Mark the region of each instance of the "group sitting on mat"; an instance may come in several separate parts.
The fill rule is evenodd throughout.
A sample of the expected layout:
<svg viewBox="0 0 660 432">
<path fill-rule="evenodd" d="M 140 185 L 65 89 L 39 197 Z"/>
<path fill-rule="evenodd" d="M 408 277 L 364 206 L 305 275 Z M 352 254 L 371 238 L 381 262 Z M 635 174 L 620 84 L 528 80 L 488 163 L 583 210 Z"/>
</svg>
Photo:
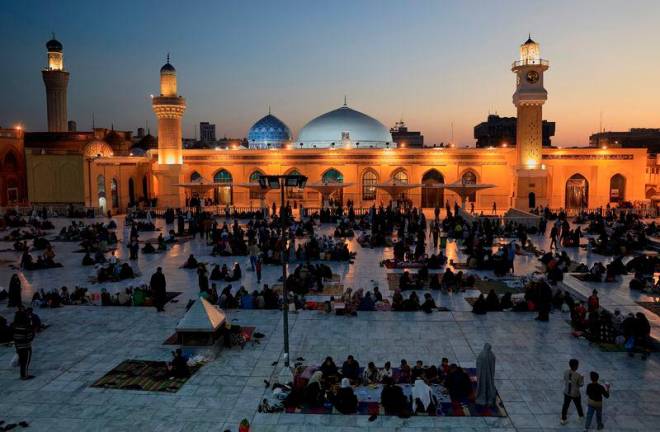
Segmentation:
<svg viewBox="0 0 660 432">
<path fill-rule="evenodd" d="M 411 367 L 404 358 L 396 368 L 388 360 L 381 369 L 371 362 L 363 368 L 354 357 L 349 355 L 340 368 L 336 365 L 332 357 L 327 357 L 320 366 L 298 366 L 291 387 L 280 386 L 275 390 L 281 402 L 273 405 L 266 398 L 260 406 L 260 412 L 272 412 L 280 410 L 290 413 L 296 412 L 311 413 L 331 413 L 335 411 L 342 414 L 394 415 L 406 418 L 415 415 L 500 415 L 496 402 L 496 391 L 493 384 L 478 383 L 474 370 L 470 370 L 472 377 L 467 370 L 443 357 L 439 365 L 425 365 L 420 359 Z M 488 345 L 487 352 L 480 354 L 477 368 L 491 362 L 493 373 L 495 358 Z M 479 396 L 486 393 L 490 396 L 483 398 Z M 484 374 L 486 381 L 491 380 Z"/>
<path fill-rule="evenodd" d="M 35 261 L 31 254 L 26 250 L 23 251 L 20 262 L 20 268 L 24 270 L 36 270 L 61 267 L 63 265 L 54 261 L 55 255 L 53 247 L 49 244 L 45 249 L 43 253 L 37 257 L 37 261 Z"/>
<path fill-rule="evenodd" d="M 327 236 L 317 237 L 312 235 L 309 241 L 303 244 L 299 244 L 292 257 L 291 255 L 294 251 L 293 246 L 290 246 L 290 263 L 291 259 L 303 262 L 310 260 L 348 261 L 354 260 L 355 253 L 349 251 L 348 244 L 344 241 L 339 241 Z"/>
</svg>

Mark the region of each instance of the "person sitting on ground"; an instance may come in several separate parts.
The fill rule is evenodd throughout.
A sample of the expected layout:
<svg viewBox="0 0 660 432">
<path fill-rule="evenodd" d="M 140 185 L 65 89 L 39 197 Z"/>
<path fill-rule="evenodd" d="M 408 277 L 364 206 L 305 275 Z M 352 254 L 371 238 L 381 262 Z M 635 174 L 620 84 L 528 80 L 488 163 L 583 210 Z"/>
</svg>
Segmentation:
<svg viewBox="0 0 660 432">
<path fill-rule="evenodd" d="M 147 241 L 142 249 L 142 252 L 145 254 L 152 254 L 156 252 L 156 249 L 155 249 L 150 241 Z"/>
<path fill-rule="evenodd" d="M 472 312 L 479 315 L 484 314 L 486 314 L 488 310 L 487 304 L 484 296 L 483 293 L 479 295 L 473 306 Z"/>
<path fill-rule="evenodd" d="M 317 371 L 313 373 L 304 389 L 303 398 L 303 402 L 306 406 L 313 407 L 318 407 L 322 406 L 325 402 L 325 392 L 322 386 L 323 373 L 321 371 Z"/>
<path fill-rule="evenodd" d="M 183 266 L 183 268 L 190 269 L 197 269 L 198 265 L 198 262 L 192 253 L 190 255 L 187 260 Z"/>
<path fill-rule="evenodd" d="M 499 299 L 494 289 L 490 289 L 486 299 L 486 307 L 489 312 L 496 311 L 500 311 L 501 307 Z"/>
<path fill-rule="evenodd" d="M 358 307 L 358 311 L 374 311 L 375 309 L 375 303 L 371 295 L 371 292 L 366 292 L 366 294 L 359 301 Z"/>
<path fill-rule="evenodd" d="M 399 368 L 400 372 L 399 376 L 399 380 L 398 382 L 402 384 L 407 384 L 411 383 L 412 371 L 410 367 L 405 359 L 402 359 L 400 363 L 400 367 Z"/>
<path fill-rule="evenodd" d="M 341 382 L 341 387 L 331 399 L 331 401 L 336 409 L 343 414 L 354 414 L 357 412 L 358 400 L 354 393 L 349 378 L 343 378 Z"/>
<path fill-rule="evenodd" d="M 187 358 L 183 354 L 181 348 L 177 348 L 176 351 L 172 352 L 172 359 L 169 365 L 170 376 L 174 378 L 186 378 L 190 376 L 190 370 L 187 363 Z"/>
<path fill-rule="evenodd" d="M 421 310 L 425 312 L 426 313 L 432 313 L 433 310 L 437 308 L 436 304 L 430 293 L 425 293 L 424 296 L 424 302 L 421 306 Z"/>
<path fill-rule="evenodd" d="M 90 266 L 95 264 L 95 263 L 94 259 L 92 259 L 88 251 L 83 257 L 82 262 L 82 266 Z"/>
<path fill-rule="evenodd" d="M 500 310 L 509 310 L 513 308 L 514 306 L 512 299 L 512 295 L 509 291 L 502 296 L 502 297 L 500 301 Z"/>
<path fill-rule="evenodd" d="M 404 395 L 402 387 L 395 385 L 391 377 L 387 376 L 383 378 L 383 388 L 381 392 L 381 404 L 383 407 L 386 415 L 405 416 L 405 413 L 408 412 L 408 400 Z"/>
<path fill-rule="evenodd" d="M 421 377 L 420 377 L 415 380 L 412 390 L 411 398 L 412 402 L 412 409 L 414 413 L 423 413 L 434 414 L 435 406 L 434 399 L 430 388 Z"/>
<path fill-rule="evenodd" d="M 328 382 L 332 383 L 336 382 L 339 375 L 339 371 L 332 357 L 327 356 L 324 361 L 320 367 L 320 370 L 323 374 L 324 379 Z"/>
<path fill-rule="evenodd" d="M 348 355 L 347 360 L 342 364 L 341 373 L 344 378 L 348 378 L 353 382 L 358 382 L 360 377 L 359 371 L 360 367 L 358 362 L 354 358 L 352 355 Z"/>
<path fill-rule="evenodd" d="M 362 381 L 363 385 L 369 385 L 378 383 L 380 379 L 380 372 L 373 362 L 369 362 L 367 368 L 364 369 L 362 377 Z"/>
<path fill-rule="evenodd" d="M 404 310 L 407 311 L 418 311 L 420 307 L 419 297 L 418 296 L 414 290 L 404 302 Z"/>
<path fill-rule="evenodd" d="M 391 307 L 392 311 L 402 311 L 404 307 L 404 299 L 401 293 L 400 289 L 396 288 L 394 293 L 392 297 L 392 305 Z"/>
<path fill-rule="evenodd" d="M 390 361 L 386 361 L 388 362 L 385 362 L 384 366 L 380 371 L 380 381 L 387 377 L 392 378 L 393 376 L 393 368 L 392 370 Z"/>
<path fill-rule="evenodd" d="M 471 379 L 462 368 L 455 364 L 451 364 L 449 367 L 449 371 L 445 381 L 445 385 L 452 401 L 460 402 L 470 397 L 473 393 Z"/>
<path fill-rule="evenodd" d="M 236 281 L 240 280 L 242 276 L 242 272 L 239 263 L 235 263 L 231 275 L 225 276 L 225 280 L 229 282 Z"/>
</svg>

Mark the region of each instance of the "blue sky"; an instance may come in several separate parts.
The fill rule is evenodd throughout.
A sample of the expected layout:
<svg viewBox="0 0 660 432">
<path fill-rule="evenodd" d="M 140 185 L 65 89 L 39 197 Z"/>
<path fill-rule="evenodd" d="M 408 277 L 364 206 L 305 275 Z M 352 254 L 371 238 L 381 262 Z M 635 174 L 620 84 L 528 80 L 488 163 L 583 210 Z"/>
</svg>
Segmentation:
<svg viewBox="0 0 660 432">
<path fill-rule="evenodd" d="M 97 125 L 133 130 L 147 123 L 156 131 L 148 95 L 158 92 L 158 71 L 168 51 L 178 72 L 180 93 L 187 98 L 189 107 L 184 120 L 184 135 L 192 137 L 199 121 L 216 122 L 218 135 L 244 136 L 250 125 L 267 112 L 268 106 L 296 132 L 311 118 L 341 105 L 345 94 L 351 107 L 373 116 L 389 126 L 403 116 L 411 129 L 421 130 L 429 143 L 448 141 L 452 121 L 456 140 L 465 145 L 472 143 L 472 127 L 492 112 L 514 116 L 511 100 L 515 79 L 509 68 L 528 32 L 541 44 L 542 56 L 552 62 L 545 81 L 549 96 L 543 117 L 557 122 L 557 145 L 585 145 L 589 134 L 597 129 L 601 110 L 605 129 L 659 126 L 660 64 L 657 48 L 660 38 L 660 1 L 568 1 L 339 1 L 78 1 L 8 1 L 0 11 L 0 48 L 5 56 L 0 107 L 0 126 L 11 126 L 20 122 L 29 130 L 45 130 L 45 96 L 40 71 L 46 62 L 45 44 L 53 30 L 64 46 L 65 66 L 70 72 L 69 115 L 83 129 L 90 129 L 93 111 Z"/>
</svg>

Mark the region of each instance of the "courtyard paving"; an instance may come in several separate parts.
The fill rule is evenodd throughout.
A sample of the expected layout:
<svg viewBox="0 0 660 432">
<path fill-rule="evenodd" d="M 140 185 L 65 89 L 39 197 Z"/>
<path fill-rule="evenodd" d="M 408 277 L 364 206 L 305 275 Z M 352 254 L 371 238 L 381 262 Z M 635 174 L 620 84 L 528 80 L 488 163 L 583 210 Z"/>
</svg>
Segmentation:
<svg viewBox="0 0 660 432">
<path fill-rule="evenodd" d="M 202 261 L 231 265 L 237 260 L 245 270 L 250 266 L 248 257 L 209 257 L 209 248 L 199 239 L 174 246 L 167 254 L 140 256 L 137 266 L 146 282 L 157 266 L 163 266 L 170 291 L 183 291 L 177 302 L 168 304 L 165 313 L 159 314 L 152 308 L 73 306 L 37 311 L 50 327 L 35 338 L 31 371 L 37 378 L 20 382 L 17 369 L 9 366 L 14 349 L 0 347 L 0 419 L 8 422 L 29 421 L 31 430 L 58 431 L 165 431 L 238 430 L 238 422 L 245 417 L 252 423 L 252 431 L 473 431 L 499 431 L 584 430 L 574 411 L 570 411 L 568 426 L 559 426 L 562 397 L 562 375 L 570 358 L 579 358 L 581 372 L 598 371 L 603 379 L 613 384 L 613 392 L 604 409 L 606 430 L 627 431 L 660 431 L 660 359 L 655 354 L 645 361 L 619 353 L 602 352 L 588 342 L 572 337 L 567 314 L 553 313 L 549 323 L 536 322 L 532 313 L 490 313 L 484 316 L 474 315 L 464 297 L 475 293 L 446 295 L 433 293 L 439 305 L 447 306 L 451 312 L 418 313 L 362 312 L 356 317 L 329 316 L 310 310 L 290 315 L 291 358 L 303 357 L 306 363 L 317 363 L 330 354 L 338 363 L 351 353 L 362 364 L 421 360 L 438 364 L 442 356 L 465 367 L 474 367 L 476 357 L 485 342 L 490 342 L 497 357 L 496 384 L 508 414 L 508 418 L 462 417 L 379 417 L 370 423 L 367 416 L 280 414 L 258 414 L 257 407 L 265 393 L 264 382 L 279 372 L 282 353 L 282 320 L 279 311 L 231 310 L 228 317 L 234 323 L 254 326 L 266 336 L 260 344 L 222 351 L 217 359 L 204 366 L 175 394 L 91 388 L 91 384 L 125 359 L 169 360 L 172 346 L 162 345 L 184 313 L 187 300 L 195 298 L 198 290 L 196 273 L 178 268 L 191 252 Z M 80 285 L 98 291 L 102 286 L 114 291 L 130 284 L 90 285 L 93 269 L 79 266 L 83 254 L 73 253 L 78 244 L 54 242 L 57 259 L 64 268 L 21 273 L 26 302 L 35 290 Z M 354 264 L 331 263 L 347 287 L 371 289 L 376 284 L 387 295 L 386 269 L 379 266 L 381 259 L 391 257 L 391 249 L 363 249 L 352 239 L 350 247 L 358 253 Z M 1 252 L 0 286 L 6 287 L 13 272 L 8 263 L 18 260 L 18 253 Z M 529 275 L 539 266 L 535 257 L 516 257 L 516 274 Z M 635 300 L 624 281 L 608 289 L 607 298 Z M 581 250 L 569 250 L 569 255 L 584 262 L 609 261 L 604 257 Z M 274 283 L 281 274 L 278 267 L 264 266 L 264 283 Z M 256 276 L 246 270 L 241 283 L 251 290 L 256 286 Z M 463 259 L 455 243 L 449 242 L 447 255 L 459 261 Z M 548 247 L 546 237 L 534 236 L 533 241 L 541 248 Z M 0 304 L 0 314 L 11 320 L 12 311 Z M 116 256 L 127 259 L 128 251 L 121 244 Z M 119 238 L 123 238 L 123 218 L 117 218 Z M 54 219 L 58 231 L 69 220 Z M 157 233 L 141 233 L 141 238 L 157 237 Z M 0 249 L 11 247 L 9 242 L 0 242 Z M 329 234 L 331 227 L 326 225 L 320 232 Z"/>
</svg>

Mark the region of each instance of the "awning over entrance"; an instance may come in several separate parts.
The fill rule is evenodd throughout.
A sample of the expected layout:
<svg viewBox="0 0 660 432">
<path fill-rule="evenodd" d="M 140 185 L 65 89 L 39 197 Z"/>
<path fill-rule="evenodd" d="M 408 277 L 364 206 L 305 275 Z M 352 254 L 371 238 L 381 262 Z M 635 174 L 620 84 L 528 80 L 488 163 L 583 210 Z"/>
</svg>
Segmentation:
<svg viewBox="0 0 660 432">
<path fill-rule="evenodd" d="M 455 193 L 460 196 L 462 204 L 464 205 L 469 195 L 478 191 L 485 189 L 496 187 L 496 184 L 480 183 L 464 183 L 461 181 L 456 181 L 456 182 L 445 184 L 425 185 L 424 188 L 443 188 L 451 191 Z"/>
<path fill-rule="evenodd" d="M 306 187 L 317 191 L 324 195 L 331 194 L 337 191 L 342 189 L 353 185 L 353 183 L 333 182 L 315 182 L 313 183 L 307 183 Z"/>
<path fill-rule="evenodd" d="M 398 198 L 401 194 L 406 192 L 409 190 L 417 188 L 422 186 L 421 184 L 417 184 L 409 183 L 398 182 L 394 180 L 390 180 L 383 183 L 379 183 L 374 186 L 377 188 L 383 190 L 390 194 L 394 198 Z"/>
</svg>

